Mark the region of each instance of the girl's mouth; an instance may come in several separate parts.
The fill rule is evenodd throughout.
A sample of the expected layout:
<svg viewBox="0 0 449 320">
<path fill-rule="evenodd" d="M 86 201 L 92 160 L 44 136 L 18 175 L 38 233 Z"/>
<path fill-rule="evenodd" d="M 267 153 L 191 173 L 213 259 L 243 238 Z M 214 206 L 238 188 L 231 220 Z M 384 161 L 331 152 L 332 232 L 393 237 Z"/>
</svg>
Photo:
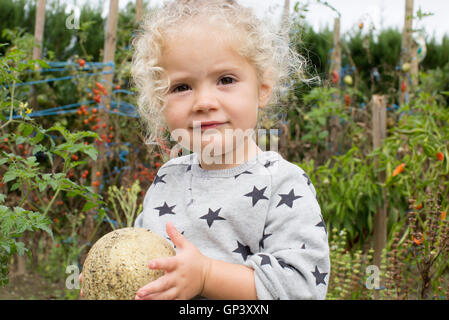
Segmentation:
<svg viewBox="0 0 449 320">
<path fill-rule="evenodd" d="M 218 123 L 220 122 L 209 123 L 205 122 L 207 123 L 202 123 L 201 125 L 201 129 L 202 131 L 213 128 L 220 126 L 224 124 L 227 124 L 225 123 Z"/>
</svg>

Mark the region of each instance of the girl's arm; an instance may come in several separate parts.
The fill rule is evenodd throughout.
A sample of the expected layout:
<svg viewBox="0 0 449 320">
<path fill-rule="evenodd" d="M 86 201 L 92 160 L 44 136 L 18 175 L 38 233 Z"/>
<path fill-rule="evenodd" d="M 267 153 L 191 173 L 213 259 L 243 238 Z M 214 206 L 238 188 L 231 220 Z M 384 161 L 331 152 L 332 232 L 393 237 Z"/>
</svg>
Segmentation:
<svg viewBox="0 0 449 320">
<path fill-rule="evenodd" d="M 209 299 L 236 300 L 257 300 L 257 296 L 254 277 L 254 270 L 251 268 L 243 265 L 230 263 L 214 259 L 208 259 L 208 267 L 206 273 L 203 289 L 201 295 Z"/>
</svg>

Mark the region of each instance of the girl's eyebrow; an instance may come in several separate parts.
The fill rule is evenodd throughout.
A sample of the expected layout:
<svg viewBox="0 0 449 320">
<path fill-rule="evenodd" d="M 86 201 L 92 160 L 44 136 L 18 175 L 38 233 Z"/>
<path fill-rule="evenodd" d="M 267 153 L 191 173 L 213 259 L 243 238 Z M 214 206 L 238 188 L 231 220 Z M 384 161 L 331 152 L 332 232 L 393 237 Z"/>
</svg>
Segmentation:
<svg viewBox="0 0 449 320">
<path fill-rule="evenodd" d="M 220 66 L 220 65 L 216 67 L 209 73 L 209 76 L 211 76 L 222 73 L 227 72 L 237 72 L 240 70 L 237 66 L 231 65 L 224 65 Z M 192 79 L 190 73 L 186 72 L 177 72 L 179 73 L 174 73 L 174 74 L 171 78 L 171 82 L 188 80 Z"/>
</svg>

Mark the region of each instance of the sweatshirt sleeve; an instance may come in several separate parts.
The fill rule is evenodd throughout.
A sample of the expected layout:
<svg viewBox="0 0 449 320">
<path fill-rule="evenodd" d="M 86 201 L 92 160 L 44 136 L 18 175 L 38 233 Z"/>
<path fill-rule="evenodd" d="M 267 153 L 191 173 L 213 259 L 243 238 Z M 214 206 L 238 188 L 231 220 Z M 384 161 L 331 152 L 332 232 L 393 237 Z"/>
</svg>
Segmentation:
<svg viewBox="0 0 449 320">
<path fill-rule="evenodd" d="M 278 299 L 298 300 L 303 299 L 325 299 L 327 292 L 330 270 L 330 261 L 327 231 L 316 196 L 316 191 L 307 175 L 300 167 L 289 162 L 284 162 L 273 169 L 271 196 L 263 234 L 259 243 L 259 252 L 248 257 L 244 264 L 254 269 L 256 290 L 259 300 Z"/>
</svg>

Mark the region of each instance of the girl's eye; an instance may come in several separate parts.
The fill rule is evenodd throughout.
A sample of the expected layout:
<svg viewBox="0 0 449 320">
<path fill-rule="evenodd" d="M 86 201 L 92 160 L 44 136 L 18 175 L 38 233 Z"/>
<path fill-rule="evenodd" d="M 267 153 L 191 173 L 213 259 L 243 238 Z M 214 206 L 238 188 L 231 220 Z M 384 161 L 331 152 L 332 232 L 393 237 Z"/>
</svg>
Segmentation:
<svg viewBox="0 0 449 320">
<path fill-rule="evenodd" d="M 187 90 L 189 89 L 188 85 L 183 84 L 178 86 L 177 86 L 171 91 L 174 92 L 180 92 L 184 91 L 183 89 Z M 179 89 L 181 90 L 178 90 Z"/>
<path fill-rule="evenodd" d="M 224 77 L 220 79 L 220 81 L 224 81 L 224 84 L 231 84 L 233 83 L 231 82 L 236 80 L 230 77 Z"/>
</svg>

